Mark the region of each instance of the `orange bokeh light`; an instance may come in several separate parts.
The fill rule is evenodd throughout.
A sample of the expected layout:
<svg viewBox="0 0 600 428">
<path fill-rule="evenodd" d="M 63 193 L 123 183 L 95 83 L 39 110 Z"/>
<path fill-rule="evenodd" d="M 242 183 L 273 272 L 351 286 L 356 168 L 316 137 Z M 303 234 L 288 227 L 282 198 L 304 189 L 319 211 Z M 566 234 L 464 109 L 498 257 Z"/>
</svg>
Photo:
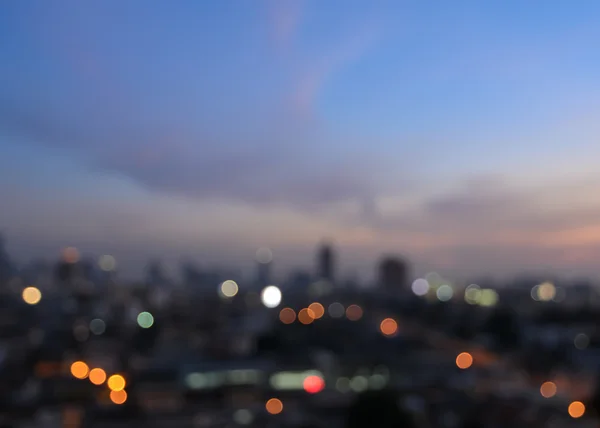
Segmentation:
<svg viewBox="0 0 600 428">
<path fill-rule="evenodd" d="M 104 370 L 100 368 L 93 368 L 89 373 L 89 381 L 95 385 L 100 385 L 104 383 L 106 379 L 106 374 Z"/>
<path fill-rule="evenodd" d="M 398 329 L 398 327 L 397 323 L 394 319 L 390 318 L 387 318 L 382 321 L 380 325 L 380 329 L 383 334 L 387 336 L 391 336 L 397 333 Z"/>
<path fill-rule="evenodd" d="M 298 321 L 303 324 L 306 325 L 310 324 L 314 321 L 315 317 L 314 318 L 314 313 L 311 309 L 305 308 L 298 313 Z"/>
<path fill-rule="evenodd" d="M 346 316 L 349 320 L 354 321 L 356 321 L 363 317 L 363 311 L 361 307 L 355 304 L 351 304 L 346 310 Z"/>
<path fill-rule="evenodd" d="M 467 352 L 462 352 L 464 353 L 459 354 L 456 359 L 456 364 L 458 368 L 463 369 L 467 369 L 472 366 L 473 362 L 473 358 L 471 354 Z"/>
<path fill-rule="evenodd" d="M 126 402 L 127 398 L 127 394 L 125 390 L 123 389 L 117 391 L 113 390 L 110 393 L 110 400 L 115 404 L 122 404 Z"/>
<path fill-rule="evenodd" d="M 76 361 L 71 365 L 70 369 L 71 373 L 75 378 L 80 379 L 84 379 L 88 377 L 89 372 L 89 368 L 86 363 L 85 363 L 81 361 Z"/>
<path fill-rule="evenodd" d="M 265 406 L 268 413 L 273 414 L 271 415 L 276 415 L 282 412 L 283 410 L 283 404 L 280 399 L 274 398 L 272 398 L 267 401 Z"/>
<path fill-rule="evenodd" d="M 569 415 L 573 418 L 579 418 L 583 416 L 585 412 L 585 406 L 582 402 L 578 401 L 574 401 L 569 405 L 568 410 Z"/>
<path fill-rule="evenodd" d="M 296 319 L 296 314 L 294 310 L 290 308 L 283 308 L 280 312 L 279 317 L 280 321 L 285 324 L 292 324 Z"/>
<path fill-rule="evenodd" d="M 315 303 L 311 303 L 308 307 L 308 309 L 312 311 L 314 315 L 314 319 L 320 319 L 324 314 L 325 313 L 325 309 L 322 304 L 321 304 L 317 302 L 313 302 Z"/>
<path fill-rule="evenodd" d="M 541 395 L 545 398 L 549 398 L 553 397 L 556 393 L 557 391 L 557 387 L 555 383 L 548 381 L 549 382 L 545 382 L 541 385 L 540 390 Z"/>
</svg>

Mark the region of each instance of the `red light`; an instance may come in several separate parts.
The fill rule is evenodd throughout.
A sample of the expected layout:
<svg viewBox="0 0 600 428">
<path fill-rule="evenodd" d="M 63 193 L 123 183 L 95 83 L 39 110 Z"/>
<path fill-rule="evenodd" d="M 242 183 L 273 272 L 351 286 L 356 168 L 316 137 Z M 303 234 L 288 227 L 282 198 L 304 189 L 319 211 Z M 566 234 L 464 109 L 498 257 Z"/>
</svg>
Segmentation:
<svg viewBox="0 0 600 428">
<path fill-rule="evenodd" d="M 307 393 L 314 394 L 321 392 L 325 388 L 325 384 L 324 380 L 320 377 L 315 375 L 312 375 L 305 378 L 303 385 L 304 389 Z"/>
</svg>

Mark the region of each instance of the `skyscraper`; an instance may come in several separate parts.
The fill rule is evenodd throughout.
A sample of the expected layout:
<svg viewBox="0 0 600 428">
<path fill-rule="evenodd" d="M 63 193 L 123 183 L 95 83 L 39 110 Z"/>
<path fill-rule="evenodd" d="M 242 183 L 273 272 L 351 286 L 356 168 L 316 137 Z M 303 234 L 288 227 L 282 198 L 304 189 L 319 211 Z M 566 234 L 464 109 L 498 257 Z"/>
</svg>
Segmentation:
<svg viewBox="0 0 600 428">
<path fill-rule="evenodd" d="M 317 255 L 317 277 L 328 281 L 333 283 L 335 274 L 334 269 L 335 261 L 335 257 L 333 248 L 328 244 L 323 244 L 319 249 Z"/>
<path fill-rule="evenodd" d="M 5 244 L 4 239 L 2 235 L 0 235 L 0 285 L 5 283 L 9 280 L 13 273 L 13 267 L 8 253 L 5 248 Z"/>
<path fill-rule="evenodd" d="M 392 292 L 400 292 L 406 289 L 408 282 L 408 267 L 406 262 L 401 258 L 392 256 L 388 256 L 383 258 L 379 265 L 379 270 L 378 274 L 380 286 L 386 290 Z"/>
</svg>

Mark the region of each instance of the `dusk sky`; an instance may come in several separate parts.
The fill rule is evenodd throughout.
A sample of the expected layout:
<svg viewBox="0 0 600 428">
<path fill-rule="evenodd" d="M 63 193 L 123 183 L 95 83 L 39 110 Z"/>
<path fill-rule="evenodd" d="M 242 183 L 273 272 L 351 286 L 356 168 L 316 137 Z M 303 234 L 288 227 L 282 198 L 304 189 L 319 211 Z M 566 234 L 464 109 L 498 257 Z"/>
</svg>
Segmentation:
<svg viewBox="0 0 600 428">
<path fill-rule="evenodd" d="M 75 246 L 86 254 L 114 254 L 124 272 L 135 276 L 149 257 L 190 258 L 201 264 L 251 265 L 256 247 L 272 247 L 278 269 L 312 265 L 314 249 L 323 238 L 332 239 L 339 248 L 342 275 L 353 272 L 370 277 L 374 261 L 383 253 L 400 253 L 414 262 L 416 274 L 432 269 L 459 276 L 489 272 L 495 275 L 539 269 L 596 274 L 600 266 L 600 1 L 482 1 L 248 0 L 182 1 L 155 0 L 99 1 L 26 0 L 0 2 L 0 225 L 12 254 L 22 262 L 35 257 L 54 258 L 64 246 Z"/>
</svg>

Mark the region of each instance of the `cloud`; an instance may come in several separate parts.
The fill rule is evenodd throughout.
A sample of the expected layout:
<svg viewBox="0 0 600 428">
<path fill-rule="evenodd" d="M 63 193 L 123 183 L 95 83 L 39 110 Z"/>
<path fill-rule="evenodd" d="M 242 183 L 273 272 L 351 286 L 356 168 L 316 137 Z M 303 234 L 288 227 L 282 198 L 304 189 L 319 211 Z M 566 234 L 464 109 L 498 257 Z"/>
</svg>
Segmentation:
<svg viewBox="0 0 600 428">
<path fill-rule="evenodd" d="M 279 205 L 308 209 L 343 201 L 359 200 L 376 192 L 381 179 L 379 171 L 385 163 L 371 155 L 347 153 L 342 156 L 323 150 L 324 136 L 310 130 L 303 134 L 292 122 L 279 122 L 263 133 L 242 138 L 226 136 L 221 139 L 207 138 L 197 132 L 173 131 L 156 125 L 147 130 L 108 122 L 97 126 L 92 122 L 70 122 L 59 116 L 54 117 L 51 111 L 39 113 L 5 103 L 0 106 L 0 127 L 3 131 L 49 147 L 64 150 L 70 155 L 79 158 L 89 166 L 102 171 L 110 171 L 123 175 L 152 190 L 202 199 L 242 202 L 254 205 Z"/>
<path fill-rule="evenodd" d="M 415 247 L 427 248 L 433 246 L 440 248 L 452 248 L 464 246 L 521 246 L 546 247 L 574 247 L 600 243 L 600 204 L 594 203 L 593 190 L 587 182 L 590 193 L 587 205 L 581 203 L 581 195 L 575 195 L 572 191 L 573 187 L 583 187 L 582 183 L 565 182 L 560 185 L 529 188 L 511 186 L 508 182 L 497 177 L 484 177 L 471 177 L 456 191 L 428 198 L 400 213 L 386 213 L 369 206 L 368 216 L 362 213 L 362 223 L 381 233 L 392 234 L 407 234 L 417 242 L 422 241 L 423 245 L 416 244 Z"/>
</svg>

